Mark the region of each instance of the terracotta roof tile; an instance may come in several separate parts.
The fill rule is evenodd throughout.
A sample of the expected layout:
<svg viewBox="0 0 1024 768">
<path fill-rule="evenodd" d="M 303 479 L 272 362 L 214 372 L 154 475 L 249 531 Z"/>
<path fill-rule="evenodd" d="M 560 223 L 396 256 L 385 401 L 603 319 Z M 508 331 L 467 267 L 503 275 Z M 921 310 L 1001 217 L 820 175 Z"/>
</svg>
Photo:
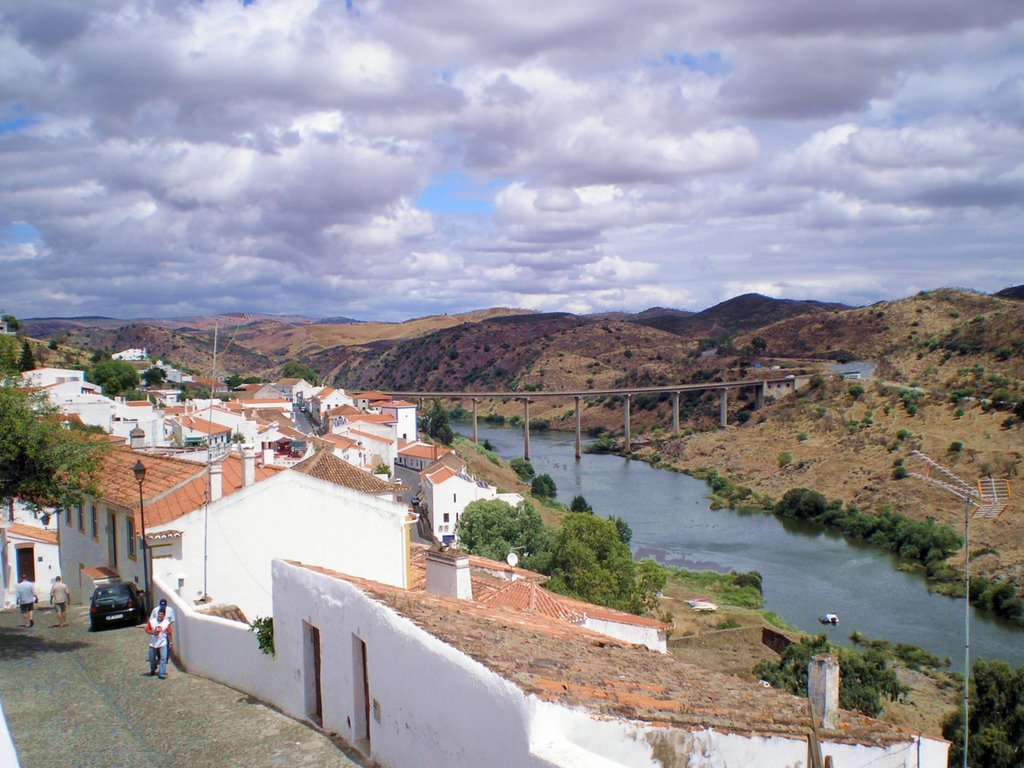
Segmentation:
<svg viewBox="0 0 1024 768">
<path fill-rule="evenodd" d="M 334 455 L 331 450 L 322 450 L 295 465 L 292 470 L 364 493 L 373 494 L 398 493 L 407 490 L 406 486 L 386 482 L 372 474 L 360 470 Z"/>
<path fill-rule="evenodd" d="M 601 717 L 615 717 L 685 730 L 713 729 L 743 735 L 805 739 L 811 733 L 806 699 L 691 664 L 675 657 L 616 640 L 552 617 L 422 592 L 415 592 L 335 572 L 324 568 L 292 562 L 296 566 L 349 582 L 372 598 L 539 699 L 586 709 Z M 823 738 L 840 743 L 887 745 L 913 742 L 913 736 L 903 729 L 843 710 L 837 729 L 822 730 Z"/>
<path fill-rule="evenodd" d="M 13 522 L 8 525 L 7 529 L 8 535 L 23 538 L 31 539 L 42 543 L 53 544 L 58 544 L 57 532 L 17 522 Z"/>
</svg>

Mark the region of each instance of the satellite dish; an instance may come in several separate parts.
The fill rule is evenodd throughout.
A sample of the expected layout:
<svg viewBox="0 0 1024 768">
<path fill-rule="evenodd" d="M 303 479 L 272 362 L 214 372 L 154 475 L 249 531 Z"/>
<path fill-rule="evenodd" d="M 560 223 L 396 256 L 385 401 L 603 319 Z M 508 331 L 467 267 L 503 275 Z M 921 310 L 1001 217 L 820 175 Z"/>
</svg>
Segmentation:
<svg viewBox="0 0 1024 768">
<path fill-rule="evenodd" d="M 518 555 L 514 552 L 510 552 L 506 558 L 506 562 L 512 567 L 516 567 L 519 561 Z"/>
</svg>

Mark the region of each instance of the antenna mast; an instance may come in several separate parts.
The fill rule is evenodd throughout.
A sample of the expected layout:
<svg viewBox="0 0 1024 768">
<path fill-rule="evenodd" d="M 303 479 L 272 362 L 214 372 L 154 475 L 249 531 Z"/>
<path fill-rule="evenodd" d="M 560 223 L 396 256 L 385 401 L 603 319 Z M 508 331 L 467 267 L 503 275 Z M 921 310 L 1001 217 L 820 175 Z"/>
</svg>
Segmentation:
<svg viewBox="0 0 1024 768">
<path fill-rule="evenodd" d="M 963 747 L 962 768 L 967 768 L 969 735 L 970 625 L 970 567 L 969 524 L 972 517 L 996 517 L 1006 508 L 1010 498 L 1010 486 L 1006 479 L 983 478 L 975 488 L 920 451 L 914 450 L 910 455 L 924 464 L 923 473 L 908 471 L 908 475 L 924 480 L 943 489 L 964 502 L 964 534 L 965 644 L 963 700 Z M 933 472 L 939 474 L 942 479 L 932 476 Z M 972 516 L 971 507 L 975 510 Z"/>
</svg>

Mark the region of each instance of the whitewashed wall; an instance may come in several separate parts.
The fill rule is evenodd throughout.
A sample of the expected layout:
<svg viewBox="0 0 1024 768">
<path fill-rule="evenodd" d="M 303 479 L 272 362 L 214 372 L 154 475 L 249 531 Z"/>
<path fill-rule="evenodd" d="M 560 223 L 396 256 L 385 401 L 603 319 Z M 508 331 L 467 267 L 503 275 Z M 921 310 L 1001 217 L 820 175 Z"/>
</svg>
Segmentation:
<svg viewBox="0 0 1024 768">
<path fill-rule="evenodd" d="M 361 708 L 356 706 L 356 692 L 362 690 L 362 673 L 353 651 L 354 635 L 365 642 L 371 704 L 370 755 L 386 767 L 451 768 L 458 766 L 501 766 L 505 768 L 533 768 L 552 764 L 530 755 L 526 713 L 529 707 L 525 694 L 510 683 L 368 597 L 349 583 L 275 560 L 275 639 L 278 661 L 288 668 L 282 678 L 299 680 L 299 685 L 287 689 L 288 700 L 277 703 L 287 714 L 309 720 L 305 689 L 309 679 L 305 649 L 307 625 L 318 627 L 321 639 L 323 727 L 354 744 Z"/>
<path fill-rule="evenodd" d="M 593 630 L 630 643 L 644 645 L 650 649 L 663 653 L 667 653 L 667 639 L 666 632 L 657 628 L 588 617 L 583 626 Z"/>
<path fill-rule="evenodd" d="M 208 520 L 203 508 L 155 529 L 182 530 L 181 559 L 162 559 L 154 562 L 154 573 L 175 586 L 180 574 L 185 580 L 181 595 L 190 600 L 203 594 L 203 554 L 206 540 L 206 591 L 214 601 L 238 604 L 247 617 L 272 613 L 271 560 L 277 557 L 315 564 L 394 585 L 405 585 L 407 556 L 403 526 L 406 513 L 405 505 L 370 496 L 296 472 L 284 472 L 209 504 Z"/>
<path fill-rule="evenodd" d="M 284 666 L 276 662 L 276 657 L 264 653 L 259 649 L 256 636 L 245 624 L 199 613 L 193 610 L 191 601 L 182 600 L 163 580 L 156 578 L 153 582 L 154 601 L 164 597 L 175 610 L 176 618 L 174 629 L 174 654 L 177 661 L 186 672 L 213 680 L 272 704 L 289 685 L 295 685 L 294 681 L 283 680 L 280 676 Z"/>
<path fill-rule="evenodd" d="M 66 513 L 61 509 L 59 526 L 60 546 L 60 565 L 63 579 L 69 588 L 72 601 L 78 603 L 89 600 L 93 584 L 82 580 L 80 566 L 108 566 L 109 517 L 107 505 L 95 501 L 98 519 L 98 539 L 92 539 L 88 501 L 85 506 L 85 533 L 77 529 L 77 508 L 72 508 L 72 526 L 66 526 Z M 116 511 L 117 570 L 121 580 L 133 582 L 142 586 L 142 575 L 141 539 L 137 530 L 136 543 L 136 559 L 130 559 L 127 554 L 127 516 L 123 511 Z"/>
</svg>

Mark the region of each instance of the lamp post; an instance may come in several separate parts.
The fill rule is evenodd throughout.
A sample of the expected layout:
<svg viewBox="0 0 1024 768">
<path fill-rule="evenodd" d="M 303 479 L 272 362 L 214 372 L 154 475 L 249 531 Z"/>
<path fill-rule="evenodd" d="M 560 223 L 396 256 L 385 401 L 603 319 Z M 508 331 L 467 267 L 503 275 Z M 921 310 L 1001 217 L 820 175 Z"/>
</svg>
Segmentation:
<svg viewBox="0 0 1024 768">
<path fill-rule="evenodd" d="M 145 465 L 138 459 L 133 467 L 133 473 L 139 487 L 140 518 L 141 522 L 142 542 L 143 574 L 143 589 L 146 600 L 146 610 L 149 610 L 151 601 L 149 585 L 148 564 L 148 547 L 146 537 L 146 532 L 143 495 L 143 483 L 145 479 L 146 471 Z"/>
</svg>

